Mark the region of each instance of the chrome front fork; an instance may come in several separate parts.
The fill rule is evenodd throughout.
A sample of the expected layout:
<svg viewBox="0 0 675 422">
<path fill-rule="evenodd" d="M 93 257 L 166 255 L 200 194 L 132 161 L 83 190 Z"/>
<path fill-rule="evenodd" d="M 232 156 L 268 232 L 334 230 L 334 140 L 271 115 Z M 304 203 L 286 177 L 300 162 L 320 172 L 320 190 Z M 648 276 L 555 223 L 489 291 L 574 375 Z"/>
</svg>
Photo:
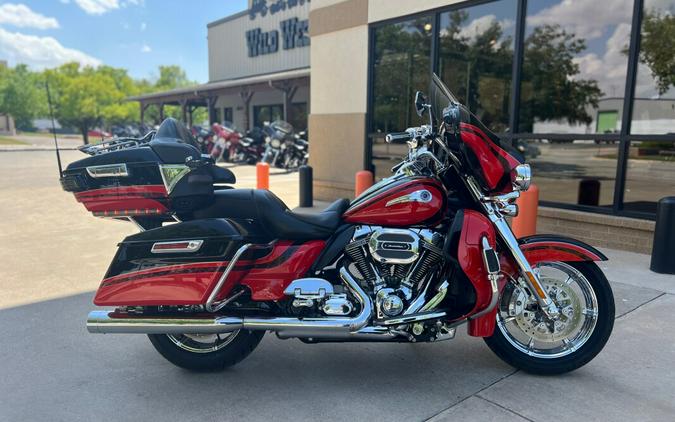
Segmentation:
<svg viewBox="0 0 675 422">
<path fill-rule="evenodd" d="M 484 203 L 485 207 L 488 211 L 488 217 L 493 224 L 514 258 L 524 277 L 528 285 L 534 293 L 537 300 L 543 312 L 550 318 L 556 318 L 559 314 L 559 309 L 544 289 L 537 274 L 533 270 L 531 266 L 520 248 L 518 241 L 504 217 L 496 210 L 494 205 L 490 203 Z"/>
<path fill-rule="evenodd" d="M 503 210 L 511 210 L 507 205 L 519 197 L 520 193 L 516 191 L 501 196 L 493 197 L 485 197 L 482 193 L 476 181 L 468 175 L 464 180 L 467 187 L 477 201 L 481 203 L 489 218 L 514 258 L 527 284 L 533 292 L 542 310 L 547 317 L 554 319 L 559 316 L 559 309 L 544 289 L 537 274 L 533 270 L 531 266 L 520 248 L 518 241 L 505 219 L 503 214 L 497 204 L 500 204 Z"/>
</svg>

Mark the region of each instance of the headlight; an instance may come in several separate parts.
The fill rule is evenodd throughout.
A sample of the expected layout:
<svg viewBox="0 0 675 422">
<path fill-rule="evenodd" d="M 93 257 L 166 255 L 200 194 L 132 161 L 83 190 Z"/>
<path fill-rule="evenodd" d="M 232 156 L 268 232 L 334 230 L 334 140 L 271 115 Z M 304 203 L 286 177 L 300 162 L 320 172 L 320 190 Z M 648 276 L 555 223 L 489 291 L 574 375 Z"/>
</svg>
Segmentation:
<svg viewBox="0 0 675 422">
<path fill-rule="evenodd" d="M 530 187 L 531 179 L 531 167 L 527 164 L 519 164 L 514 170 L 514 174 L 515 176 L 513 182 L 516 187 L 521 190 L 526 191 Z"/>
<path fill-rule="evenodd" d="M 279 148 L 281 144 L 279 140 L 275 138 L 271 140 L 271 146 L 274 148 Z"/>
</svg>

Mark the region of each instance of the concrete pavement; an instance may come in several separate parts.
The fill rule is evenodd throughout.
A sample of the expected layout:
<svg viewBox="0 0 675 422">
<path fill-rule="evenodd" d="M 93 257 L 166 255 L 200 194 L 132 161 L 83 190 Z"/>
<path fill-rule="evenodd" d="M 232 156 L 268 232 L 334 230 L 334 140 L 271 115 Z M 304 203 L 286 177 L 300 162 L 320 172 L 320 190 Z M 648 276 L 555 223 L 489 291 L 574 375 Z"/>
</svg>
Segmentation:
<svg viewBox="0 0 675 422">
<path fill-rule="evenodd" d="M 675 417 L 675 373 L 670 369 L 675 359 L 675 277 L 648 272 L 649 256 L 625 252 L 604 250 L 611 260 L 600 264 L 614 287 L 618 315 L 613 336 L 604 351 L 593 362 L 570 374 L 554 377 L 536 377 L 515 370 L 497 359 L 481 340 L 468 337 L 461 328 L 456 340 L 434 344 L 330 344 L 306 345 L 294 340 L 279 340 L 268 334 L 255 352 L 242 363 L 222 373 L 196 374 L 176 368 L 158 355 L 144 335 L 89 335 L 83 325 L 93 294 L 120 238 L 135 231 L 131 225 L 93 218 L 70 195 L 60 191 L 52 152 L 0 152 L 0 291 L 0 421 L 31 420 L 67 421 L 116 420 L 189 420 L 212 421 L 235 420 L 419 420 L 450 421 L 458 420 L 541 421 L 555 420 L 672 421 Z M 273 174 L 270 187 L 291 206 L 297 205 L 297 174 Z M 237 167 L 238 186 L 251 186 L 255 180 L 253 167 Z M 66 161 L 81 157 L 78 152 L 65 152 Z"/>
</svg>

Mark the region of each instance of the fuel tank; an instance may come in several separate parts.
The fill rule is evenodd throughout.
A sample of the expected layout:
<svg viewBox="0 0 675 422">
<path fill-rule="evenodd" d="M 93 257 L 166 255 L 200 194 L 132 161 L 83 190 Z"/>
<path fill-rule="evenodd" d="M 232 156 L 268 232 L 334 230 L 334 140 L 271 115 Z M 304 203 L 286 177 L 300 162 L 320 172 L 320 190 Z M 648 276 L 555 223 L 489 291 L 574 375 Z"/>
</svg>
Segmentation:
<svg viewBox="0 0 675 422">
<path fill-rule="evenodd" d="M 382 225 L 392 227 L 423 226 L 434 226 L 444 217 L 447 201 L 447 192 L 441 183 L 435 179 L 421 176 L 395 176 L 383 180 L 372 186 L 353 201 L 343 216 L 346 222 L 354 224 Z"/>
</svg>

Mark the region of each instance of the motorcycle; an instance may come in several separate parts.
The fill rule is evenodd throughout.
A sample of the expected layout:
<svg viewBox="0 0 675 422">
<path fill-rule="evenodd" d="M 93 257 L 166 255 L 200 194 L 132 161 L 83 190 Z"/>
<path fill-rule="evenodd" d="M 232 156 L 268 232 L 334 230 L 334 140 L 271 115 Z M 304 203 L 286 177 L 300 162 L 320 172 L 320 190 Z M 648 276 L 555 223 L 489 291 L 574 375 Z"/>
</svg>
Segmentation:
<svg viewBox="0 0 675 422">
<path fill-rule="evenodd" d="M 200 126 L 194 125 L 191 129 L 191 133 L 193 137 L 197 142 L 199 150 L 204 154 L 210 154 L 215 144 L 214 137 L 215 133 L 212 131 Z"/>
<path fill-rule="evenodd" d="M 595 262 L 607 259 L 600 251 L 575 239 L 554 235 L 535 235 L 516 239 L 505 218 L 517 214 L 516 198 L 531 185 L 530 167 L 459 102 L 435 74 L 429 99 L 419 91 L 414 100 L 419 116 L 428 115 L 428 124 L 387 135 L 387 142 L 408 144 L 408 155 L 393 169 L 393 175 L 376 183 L 354 200 L 340 199 L 314 215 L 292 213 L 271 191 L 230 188 L 237 181 L 229 170 L 215 166 L 213 158 L 200 155 L 188 133 L 170 120 L 163 123 L 151 141 L 122 148 L 112 143 L 100 145 L 93 156 L 68 165 L 60 181 L 94 215 L 132 221 L 142 230 L 124 239 L 94 297 L 94 305 L 111 309 L 91 311 L 86 324 L 90 333 L 146 333 L 159 354 L 177 366 L 194 370 L 219 370 L 243 360 L 254 350 L 268 330 L 281 339 L 296 338 L 307 344 L 358 341 L 421 343 L 453 339 L 459 326 L 466 325 L 469 336 L 481 337 L 502 360 L 520 369 L 537 374 L 556 374 L 571 371 L 591 361 L 605 345 L 613 328 L 614 306 L 611 286 Z"/>
<path fill-rule="evenodd" d="M 292 125 L 282 120 L 278 120 L 271 123 L 265 123 L 263 130 L 266 134 L 266 146 L 265 151 L 262 156 L 261 161 L 279 168 L 290 170 L 296 169 L 300 166 L 306 164 L 308 160 L 308 142 L 302 138 L 301 134 L 295 133 Z"/>
<path fill-rule="evenodd" d="M 242 135 L 231 122 L 226 122 L 223 124 L 213 123 L 212 128 L 215 135 L 215 144 L 210 153 L 211 157 L 217 162 L 222 160 L 228 162 L 235 162 L 235 154 L 238 148 Z"/>
<path fill-rule="evenodd" d="M 260 160 L 264 153 L 266 147 L 265 144 L 265 133 L 261 128 L 255 127 L 246 133 L 244 137 L 239 140 L 234 153 L 234 161 L 241 163 L 254 164 Z"/>
</svg>

